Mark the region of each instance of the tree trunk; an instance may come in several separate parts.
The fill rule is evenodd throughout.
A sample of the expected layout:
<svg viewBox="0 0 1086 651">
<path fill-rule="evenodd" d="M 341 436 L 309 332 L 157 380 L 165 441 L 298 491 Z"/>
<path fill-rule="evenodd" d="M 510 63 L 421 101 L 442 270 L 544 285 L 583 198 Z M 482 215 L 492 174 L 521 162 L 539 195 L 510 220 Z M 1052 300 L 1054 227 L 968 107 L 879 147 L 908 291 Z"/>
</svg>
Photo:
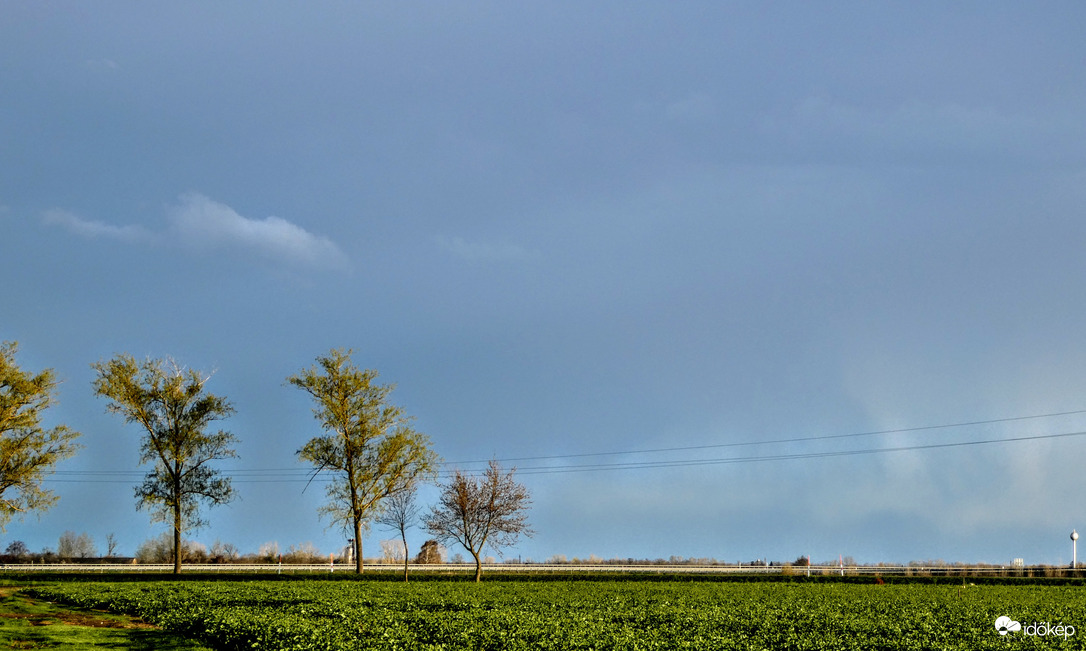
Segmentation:
<svg viewBox="0 0 1086 651">
<path fill-rule="evenodd" d="M 363 574 L 363 565 L 362 532 L 362 523 L 360 519 L 356 517 L 354 520 L 354 532 L 355 536 L 354 541 L 354 545 L 356 556 L 355 562 L 356 564 L 356 574 Z"/>
<path fill-rule="evenodd" d="M 408 565 L 409 557 L 407 545 L 405 529 L 401 526 L 401 534 L 404 546 L 403 548 L 404 552 L 404 579 L 405 583 L 409 581 L 408 571 Z"/>
<path fill-rule="evenodd" d="M 475 561 L 476 567 L 474 579 L 476 583 L 481 581 L 481 561 L 479 556 L 477 552 L 471 551 Z"/>
<path fill-rule="evenodd" d="M 180 500 L 176 500 L 174 506 L 174 534 L 173 538 L 174 556 L 174 565 L 173 574 L 181 574 L 182 560 L 181 525 L 181 507 Z"/>
</svg>

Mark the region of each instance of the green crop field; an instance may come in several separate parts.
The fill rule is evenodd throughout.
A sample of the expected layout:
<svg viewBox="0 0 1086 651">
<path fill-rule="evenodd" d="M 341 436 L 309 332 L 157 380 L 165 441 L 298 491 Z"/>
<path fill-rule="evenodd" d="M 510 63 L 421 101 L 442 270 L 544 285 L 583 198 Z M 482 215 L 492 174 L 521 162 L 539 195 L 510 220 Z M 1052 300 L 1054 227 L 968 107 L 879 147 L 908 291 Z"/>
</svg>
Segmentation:
<svg viewBox="0 0 1086 651">
<path fill-rule="evenodd" d="M 963 585 L 675 581 L 491 581 L 482 583 L 436 580 L 400 584 L 386 581 L 237 581 L 158 581 L 49 584 L 28 589 L 38 597 L 129 614 L 222 649 L 745 649 L 999 649 L 1078 649 L 1086 647 L 1086 587 L 1046 585 Z M 1001 635 L 995 624 L 1001 616 L 1020 623 L 1020 628 Z"/>
</svg>

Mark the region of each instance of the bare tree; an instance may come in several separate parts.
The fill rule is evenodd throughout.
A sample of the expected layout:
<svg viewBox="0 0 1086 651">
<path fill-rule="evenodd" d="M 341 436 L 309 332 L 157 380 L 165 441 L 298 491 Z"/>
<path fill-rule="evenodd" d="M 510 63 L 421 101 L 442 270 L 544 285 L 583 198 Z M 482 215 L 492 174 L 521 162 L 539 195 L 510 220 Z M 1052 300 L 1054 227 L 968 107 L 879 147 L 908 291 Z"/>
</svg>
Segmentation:
<svg viewBox="0 0 1086 651">
<path fill-rule="evenodd" d="M 175 563 L 175 550 L 172 531 L 164 531 L 160 535 L 144 541 L 136 549 L 135 556 L 139 563 Z M 198 560 L 202 555 L 206 555 L 200 543 L 183 539 L 181 547 L 182 557 L 186 560 Z"/>
<path fill-rule="evenodd" d="M 81 534 L 77 535 L 74 531 L 68 530 L 61 535 L 58 542 L 57 555 L 66 560 L 77 558 L 87 558 L 97 556 L 97 550 L 90 535 L 85 532 Z"/>
<path fill-rule="evenodd" d="M 380 545 L 382 552 L 382 562 L 391 564 L 406 559 L 406 552 L 403 544 L 400 539 L 386 539 L 380 541 Z"/>
<path fill-rule="evenodd" d="M 58 541 L 57 554 L 62 560 L 69 560 L 73 558 L 77 555 L 75 550 L 77 535 L 74 531 L 66 530 L 60 537 Z"/>
<path fill-rule="evenodd" d="M 297 454 L 301 459 L 314 465 L 314 475 L 325 470 L 334 475 L 326 490 L 330 502 L 320 511 L 352 532 L 356 569 L 359 574 L 363 571 L 362 533 L 372 519 L 381 512 L 383 500 L 435 474 L 439 457 L 430 449 L 430 439 L 410 427 L 411 420 L 402 409 L 387 402 L 393 386 L 376 384 L 377 372 L 373 370 L 360 371 L 350 360 L 351 350 L 332 350 L 329 354 L 317 358 L 318 365 L 288 378 L 287 382 L 306 391 L 315 400 L 314 414 L 328 435 L 312 438 Z"/>
<path fill-rule="evenodd" d="M 107 554 L 106 555 L 108 558 L 113 556 L 118 544 L 114 533 L 109 533 L 106 537 Z"/>
<path fill-rule="evenodd" d="M 459 543 L 473 556 L 476 566 L 475 581 L 481 581 L 481 565 L 480 554 L 486 546 L 501 554 L 501 548 L 513 545 L 521 535 L 531 536 L 533 532 L 527 524 L 527 510 L 531 503 L 528 490 L 514 480 L 515 468 L 504 474 L 497 461 L 492 459 L 482 479 L 456 470 L 450 484 L 444 486 L 438 504 L 432 508 L 425 524 L 428 530 L 439 540 L 453 540 Z"/>
<path fill-rule="evenodd" d="M 387 499 L 384 512 L 377 519 L 378 523 L 398 531 L 401 535 L 404 565 L 404 579 L 406 583 L 409 579 L 409 572 L 407 548 L 406 530 L 414 525 L 421 515 L 420 509 L 415 500 L 416 494 L 414 487 L 394 494 Z"/>
<path fill-rule="evenodd" d="M 0 532 L 14 515 L 21 517 L 29 511 L 43 511 L 55 504 L 58 498 L 52 491 L 42 488 L 42 482 L 46 474 L 51 473 L 56 463 L 72 456 L 81 446 L 74 442 L 81 434 L 62 425 L 46 429 L 41 426 L 42 413 L 54 402 L 57 384 L 51 368 L 36 374 L 23 371 L 16 364 L 14 358 L 17 348 L 16 342 L 0 342 Z"/>
<path fill-rule="evenodd" d="M 146 431 L 141 441 L 140 463 L 154 463 L 154 469 L 146 475 L 143 485 L 136 487 L 137 508 L 149 507 L 152 521 L 170 522 L 173 529 L 173 550 L 174 573 L 180 573 L 183 559 L 182 534 L 185 529 L 199 527 L 207 523 L 199 516 L 199 501 L 213 505 L 225 504 L 235 497 L 229 478 L 209 466 L 210 462 L 238 456 L 232 447 L 238 440 L 231 434 L 221 430 L 211 435 L 205 431 L 213 421 L 224 419 L 234 413 L 234 409 L 225 398 L 204 392 L 208 378 L 191 369 L 184 369 L 172 360 L 148 359 L 140 364 L 129 354 L 120 354 L 109 361 L 92 364 L 98 375 L 94 383 L 95 393 L 110 400 L 107 410 L 122 415 L 127 423 L 136 423 Z"/>
<path fill-rule="evenodd" d="M 281 559 L 280 549 L 277 541 L 269 541 L 260 545 L 257 552 L 257 557 L 266 562 L 275 562 L 277 558 Z"/>
<path fill-rule="evenodd" d="M 291 564 L 313 564 L 321 562 L 321 553 L 311 541 L 307 541 L 298 544 L 289 546 L 287 551 L 283 556 L 283 562 Z"/>
<path fill-rule="evenodd" d="M 216 539 L 210 550 L 210 555 L 216 563 L 232 562 L 238 559 L 240 555 L 238 548 L 233 543 L 225 543 L 220 540 Z"/>
<path fill-rule="evenodd" d="M 23 541 L 16 540 L 9 544 L 4 553 L 5 555 L 20 558 L 30 555 L 29 549 Z"/>
</svg>

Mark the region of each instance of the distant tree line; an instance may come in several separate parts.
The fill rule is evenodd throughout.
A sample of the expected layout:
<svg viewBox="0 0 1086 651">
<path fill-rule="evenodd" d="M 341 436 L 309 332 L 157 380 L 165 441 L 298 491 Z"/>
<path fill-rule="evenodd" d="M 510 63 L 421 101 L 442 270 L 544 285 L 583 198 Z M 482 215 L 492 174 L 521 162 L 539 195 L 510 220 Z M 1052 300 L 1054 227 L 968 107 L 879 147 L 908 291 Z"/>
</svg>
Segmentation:
<svg viewBox="0 0 1086 651">
<path fill-rule="evenodd" d="M 144 541 L 137 546 L 132 556 L 119 556 L 115 554 L 116 544 L 114 534 L 108 534 L 106 553 L 102 556 L 92 537 L 86 532 L 65 531 L 61 536 L 55 549 L 48 547 L 33 553 L 23 541 L 15 540 L 9 543 L 0 555 L 0 563 L 121 562 L 144 564 L 173 564 L 175 560 L 172 532 L 168 531 Z M 209 547 L 195 540 L 182 539 L 182 559 L 184 563 L 205 564 L 265 564 L 304 565 L 327 564 L 331 556 L 323 553 L 310 541 L 290 545 L 282 552 L 278 541 L 271 541 L 261 544 L 255 552 L 243 554 L 236 545 L 217 540 Z M 423 542 L 415 556 L 405 555 L 401 540 L 382 540 L 382 557 L 368 559 L 366 563 L 440 564 L 446 562 L 446 550 L 435 538 Z M 341 564 L 348 558 L 343 549 L 338 554 L 333 552 L 330 559 Z"/>
<path fill-rule="evenodd" d="M 458 542 L 476 561 L 476 581 L 481 577 L 480 555 L 485 547 L 499 552 L 533 531 L 527 526 L 528 490 L 493 461 L 481 479 L 455 469 L 438 502 L 425 515 L 413 500 L 419 484 L 437 481 L 440 461 L 428 436 L 413 429 L 411 416 L 388 400 L 394 386 L 378 384 L 376 370 L 360 370 L 352 363 L 350 350 L 333 349 L 313 366 L 287 378 L 287 384 L 302 389 L 313 399 L 313 414 L 325 434 L 311 438 L 295 454 L 313 468 L 311 480 L 321 474 L 329 476 L 326 502 L 319 512 L 352 536 L 350 553 L 358 573 L 363 571 L 362 535 L 375 522 L 394 529 L 400 534 L 405 581 L 408 577 L 406 529 L 420 523 L 433 535 L 416 557 L 416 562 L 432 562 L 442 542 Z M 237 436 L 213 425 L 236 413 L 229 400 L 206 390 L 212 375 L 185 367 L 171 358 L 137 360 L 126 352 L 91 365 L 96 372 L 92 390 L 107 401 L 107 410 L 139 429 L 140 464 L 151 468 L 134 490 L 137 510 L 148 510 L 152 522 L 165 522 L 170 529 L 162 536 L 143 542 L 134 557 L 142 562 L 169 562 L 179 574 L 184 562 L 235 561 L 241 557 L 237 550 L 227 545 L 207 550 L 187 540 L 186 533 L 209 524 L 202 509 L 228 503 L 237 497 L 230 478 L 216 464 L 236 457 Z M 79 433 L 62 425 L 47 429 L 41 425 L 42 414 L 54 403 L 57 384 L 52 369 L 30 374 L 15 364 L 16 342 L 0 343 L 0 532 L 12 517 L 47 510 L 58 498 L 41 484 L 58 462 L 75 455 Z M 89 535 L 64 532 L 55 551 L 41 554 L 67 560 L 92 558 L 99 553 Z M 289 561 L 310 562 L 320 558 L 310 543 L 286 551 Z M 30 552 L 12 542 L 7 558 L 25 558 Z M 108 557 L 114 554 L 116 542 L 111 533 L 107 539 Z M 274 553 L 257 552 L 278 562 L 285 556 L 276 549 Z"/>
</svg>

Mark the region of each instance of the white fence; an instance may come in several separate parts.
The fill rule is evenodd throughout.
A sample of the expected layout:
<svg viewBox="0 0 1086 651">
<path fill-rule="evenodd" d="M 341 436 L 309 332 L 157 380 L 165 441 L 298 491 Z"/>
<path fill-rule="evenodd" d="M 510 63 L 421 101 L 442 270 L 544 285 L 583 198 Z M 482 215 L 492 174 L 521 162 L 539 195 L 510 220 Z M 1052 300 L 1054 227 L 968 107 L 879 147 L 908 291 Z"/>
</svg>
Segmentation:
<svg viewBox="0 0 1086 651">
<path fill-rule="evenodd" d="M 1086 576 L 1083 570 L 1058 567 L 940 566 L 852 566 L 826 565 L 803 566 L 759 565 L 695 565 L 673 564 L 632 565 L 575 563 L 569 564 L 547 564 L 483 563 L 485 572 L 602 573 L 720 574 L 782 574 L 794 576 L 850 576 L 854 575 L 919 576 L 1000 576 L 1047 577 Z M 184 564 L 182 572 L 187 573 L 255 573 L 274 574 L 354 572 L 354 564 L 237 564 Z M 125 573 L 172 573 L 173 564 L 100 564 L 69 563 L 31 564 L 0 564 L 0 572 Z M 455 571 L 475 571 L 474 563 L 459 564 L 410 564 L 410 572 Z M 364 572 L 381 571 L 391 572 L 404 569 L 401 563 L 365 564 Z"/>
</svg>

